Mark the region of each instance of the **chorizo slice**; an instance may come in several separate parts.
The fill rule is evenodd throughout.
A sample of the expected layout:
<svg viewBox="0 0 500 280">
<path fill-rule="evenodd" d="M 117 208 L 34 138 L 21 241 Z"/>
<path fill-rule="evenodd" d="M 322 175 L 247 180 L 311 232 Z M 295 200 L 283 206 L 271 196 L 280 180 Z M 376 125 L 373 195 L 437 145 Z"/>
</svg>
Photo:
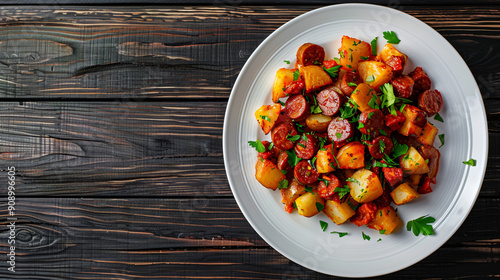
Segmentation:
<svg viewBox="0 0 500 280">
<path fill-rule="evenodd" d="M 288 98 L 285 104 L 285 110 L 288 117 L 294 120 L 298 121 L 305 120 L 308 116 L 310 112 L 310 107 L 306 99 L 303 95 L 299 94 L 292 96 Z"/>
<path fill-rule="evenodd" d="M 319 174 L 310 164 L 309 162 L 305 160 L 301 160 L 294 168 L 294 175 L 296 180 L 303 184 L 311 184 L 317 181 Z"/>
<path fill-rule="evenodd" d="M 341 107 L 343 103 L 343 99 L 342 95 L 337 92 L 331 87 L 330 87 L 320 91 L 316 97 L 316 98 L 318 105 L 322 111 L 322 114 L 326 116 L 332 116 L 338 113 L 340 108 Z"/>
<path fill-rule="evenodd" d="M 297 132 L 293 124 L 289 122 L 282 122 L 275 126 L 271 132 L 271 137 L 272 141 L 277 148 L 281 150 L 289 150 L 293 148 L 294 146 L 294 142 L 288 139 L 288 135 L 293 136 L 297 135 Z"/>
<path fill-rule="evenodd" d="M 342 78 L 340 85 L 340 89 L 346 96 L 350 96 L 352 92 L 356 89 L 357 85 L 363 82 L 362 78 L 356 73 L 350 72 L 346 72 Z"/>
<path fill-rule="evenodd" d="M 337 117 L 331 121 L 328 127 L 328 139 L 333 143 L 336 148 L 343 146 L 348 142 L 348 139 L 354 136 L 354 129 L 352 124 L 348 120 Z"/>
<path fill-rule="evenodd" d="M 441 93 L 437 90 L 427 90 L 419 94 L 417 98 L 418 106 L 421 110 L 425 111 L 429 117 L 434 115 L 440 111 L 443 105 L 443 101 Z"/>
<path fill-rule="evenodd" d="M 395 131 L 399 129 L 404 123 L 406 119 L 406 118 L 403 113 L 399 112 L 401 111 L 396 110 L 397 116 L 391 115 L 393 114 L 388 114 L 384 116 L 384 121 L 385 125 L 391 129 L 393 131 Z"/>
<path fill-rule="evenodd" d="M 288 178 L 293 177 L 293 171 L 291 167 L 288 162 L 288 154 L 286 151 L 282 151 L 278 154 L 277 161 L 277 166 L 287 177 Z M 282 171 L 284 170 L 285 172 Z"/>
<path fill-rule="evenodd" d="M 390 81 L 391 85 L 393 86 L 395 95 L 402 98 L 411 99 L 415 96 L 413 96 L 414 81 L 411 77 L 407 75 L 405 75 L 397 77 Z"/>
<path fill-rule="evenodd" d="M 310 43 L 306 43 L 302 45 L 301 45 L 297 51 L 296 57 L 297 59 L 297 63 L 302 66 L 305 66 L 317 64 L 318 64 L 322 65 L 325 57 L 325 52 L 322 46 Z"/>
<path fill-rule="evenodd" d="M 296 144 L 294 148 L 295 152 L 297 156 L 303 159 L 311 159 L 316 153 L 318 149 L 318 145 L 317 142 L 316 137 L 310 134 L 303 134 L 300 138 L 300 139 Z"/>
<path fill-rule="evenodd" d="M 416 67 L 413 71 L 409 73 L 409 75 L 414 81 L 414 89 L 418 92 L 422 92 L 431 88 L 431 81 L 427 74 L 425 72 L 421 67 Z"/>
<path fill-rule="evenodd" d="M 380 159 L 384 158 L 384 154 L 385 154 L 389 155 L 392 151 L 394 145 L 390 137 L 384 136 L 379 136 L 372 140 L 372 142 L 368 146 L 368 150 L 372 157 L 376 159 Z"/>
<path fill-rule="evenodd" d="M 329 199 L 333 199 L 333 198 L 336 194 L 335 189 L 340 186 L 340 180 L 334 175 L 332 174 L 327 176 L 323 176 L 323 179 L 327 180 L 329 184 L 327 184 L 323 181 L 318 182 L 318 186 L 317 190 L 319 194 L 322 198 Z M 336 198 L 338 199 L 338 194 Z"/>
<path fill-rule="evenodd" d="M 378 109 L 369 109 L 364 111 L 360 114 L 359 121 L 362 125 L 359 129 L 361 133 L 368 135 L 372 137 L 376 137 L 380 134 L 380 130 L 384 128 L 384 115 L 382 111 Z"/>
<path fill-rule="evenodd" d="M 375 219 L 375 212 L 376 214 L 378 208 L 376 204 L 372 202 L 362 204 L 356 211 L 355 215 L 351 217 L 350 221 L 354 224 L 359 227 L 360 226 L 368 224 L 374 217 Z"/>
</svg>

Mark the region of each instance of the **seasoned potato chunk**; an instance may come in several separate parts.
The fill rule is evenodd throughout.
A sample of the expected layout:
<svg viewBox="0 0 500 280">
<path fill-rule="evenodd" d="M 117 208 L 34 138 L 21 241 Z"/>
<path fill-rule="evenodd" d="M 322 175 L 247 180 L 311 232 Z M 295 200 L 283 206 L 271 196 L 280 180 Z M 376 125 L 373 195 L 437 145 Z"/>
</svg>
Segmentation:
<svg viewBox="0 0 500 280">
<path fill-rule="evenodd" d="M 325 146 L 317 152 L 316 158 L 316 168 L 319 174 L 320 173 L 327 173 L 335 170 L 336 162 L 334 158 L 336 151 L 335 147 L 331 144 Z"/>
<path fill-rule="evenodd" d="M 424 112 L 418 108 L 414 106 L 406 104 L 402 112 L 406 118 L 402 126 L 398 130 L 399 133 L 405 136 L 417 137 L 421 134 L 422 130 L 426 123 L 426 117 Z"/>
<path fill-rule="evenodd" d="M 430 169 L 424 158 L 422 156 L 414 147 L 410 147 L 407 153 L 404 155 L 400 157 L 400 165 L 403 170 L 404 173 L 412 175 L 413 174 L 422 174 L 429 173 Z"/>
<path fill-rule="evenodd" d="M 398 50 L 391 44 L 386 44 L 381 51 L 377 57 L 377 60 L 379 60 L 390 66 L 396 75 L 400 75 L 403 71 L 407 61 L 407 55 L 406 55 L 402 53 Z"/>
<path fill-rule="evenodd" d="M 341 47 L 339 48 L 340 60 L 340 64 L 347 68 L 352 69 L 358 69 L 358 62 L 361 60 L 366 60 L 371 54 L 371 45 L 368 43 L 355 38 L 352 38 L 348 36 L 342 36 Z"/>
<path fill-rule="evenodd" d="M 332 118 L 330 116 L 326 116 L 322 114 L 312 114 L 307 117 L 306 122 L 307 128 L 308 126 L 311 130 L 319 132 L 323 132 L 327 130 L 329 124 Z"/>
<path fill-rule="evenodd" d="M 382 233 L 387 235 L 401 228 L 403 223 L 399 216 L 395 210 L 392 206 L 387 206 L 378 209 L 374 218 L 366 225 L 370 228 L 378 230 Z"/>
<path fill-rule="evenodd" d="M 393 75 L 392 68 L 384 63 L 377 61 L 361 61 L 358 65 L 358 74 L 360 75 L 364 82 L 377 91 L 379 91 L 379 87 L 388 82 L 392 79 Z"/>
<path fill-rule="evenodd" d="M 322 67 L 315 65 L 311 65 L 309 66 L 304 66 L 300 68 L 300 73 L 305 83 L 305 88 L 308 93 L 330 84 L 333 82 L 329 74 L 324 71 Z"/>
<path fill-rule="evenodd" d="M 419 195 L 417 191 L 407 182 L 401 184 L 393 190 L 390 194 L 393 200 L 396 205 L 402 205 L 407 203 L 419 197 Z"/>
<path fill-rule="evenodd" d="M 258 157 L 256 165 L 256 179 L 265 187 L 274 190 L 278 188 L 280 181 L 286 179 L 286 177 L 278 168 L 272 161 Z"/>
<path fill-rule="evenodd" d="M 277 71 L 274 82 L 273 87 L 272 98 L 273 102 L 277 102 L 279 98 L 282 98 L 286 96 L 285 92 L 284 92 L 287 86 L 291 84 L 294 80 L 294 72 L 298 71 L 296 70 L 298 69 L 290 69 L 282 68 Z M 297 80 L 302 80 L 301 76 L 296 74 Z"/>
<path fill-rule="evenodd" d="M 432 146 L 438 133 L 438 129 L 428 122 L 427 121 L 425 125 L 422 129 L 420 134 L 416 139 L 419 143 L 430 146 Z"/>
<path fill-rule="evenodd" d="M 265 134 L 267 135 L 271 130 L 274 126 L 280 114 L 281 109 L 281 105 L 278 103 L 271 105 L 266 105 L 262 106 L 255 112 L 255 116 L 260 126 Z"/>
<path fill-rule="evenodd" d="M 319 204 L 324 205 L 324 198 L 320 197 L 318 192 L 316 191 L 315 190 L 314 194 L 309 192 L 306 193 L 297 198 L 295 201 L 297 208 L 299 214 L 306 217 L 311 217 L 319 213 L 316 203 L 321 203 Z"/>
<path fill-rule="evenodd" d="M 364 152 L 365 146 L 361 142 L 357 141 L 353 141 L 348 143 L 339 149 L 336 157 L 339 165 L 339 169 L 356 169 L 361 168 L 365 166 L 365 161 Z"/>
<path fill-rule="evenodd" d="M 347 184 L 349 187 L 352 198 L 360 203 L 364 203 L 369 202 L 374 200 L 383 194 L 383 189 L 380 181 L 378 176 L 373 172 L 369 170 L 365 169 L 359 169 L 347 180 Z"/>
<path fill-rule="evenodd" d="M 358 109 L 362 112 L 366 110 L 372 109 L 372 108 L 369 104 L 370 101 L 375 95 L 376 99 L 376 103 L 380 105 L 380 100 L 378 96 L 376 94 L 375 90 L 371 88 L 368 84 L 364 83 L 360 83 L 352 93 L 350 97 L 350 98 L 354 100 L 358 106 Z"/>
<path fill-rule="evenodd" d="M 291 206 L 296 199 L 301 195 L 305 193 L 305 186 L 301 184 L 296 180 L 292 179 L 293 180 L 289 180 L 289 184 L 288 188 L 284 188 L 280 190 L 282 197 L 282 201 L 285 205 L 290 206 Z"/>
<path fill-rule="evenodd" d="M 338 200 L 327 200 L 325 203 L 325 207 L 323 211 L 333 222 L 339 225 L 343 223 L 355 214 L 355 211 L 351 208 L 347 202 L 341 202 Z"/>
</svg>

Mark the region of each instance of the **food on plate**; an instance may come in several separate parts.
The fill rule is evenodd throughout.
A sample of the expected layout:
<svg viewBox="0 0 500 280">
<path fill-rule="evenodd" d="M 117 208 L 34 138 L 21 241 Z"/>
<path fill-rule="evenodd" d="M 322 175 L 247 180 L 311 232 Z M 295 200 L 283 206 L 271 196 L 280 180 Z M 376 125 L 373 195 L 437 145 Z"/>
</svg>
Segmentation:
<svg viewBox="0 0 500 280">
<path fill-rule="evenodd" d="M 299 215 L 310 217 L 323 213 L 338 226 L 349 221 L 358 226 L 366 226 L 388 235 L 400 229 L 403 223 L 394 207 L 410 203 L 418 203 L 419 196 L 432 192 L 431 184 L 435 184 L 439 168 L 440 152 L 433 145 L 439 130 L 427 120 L 442 110 L 444 101 L 439 90 L 432 88 L 431 80 L 423 68 L 407 69 L 409 57 L 393 44 L 387 43 L 377 55 L 375 40 L 371 43 L 343 35 L 337 58 L 326 57 L 324 48 L 314 43 L 306 43 L 298 47 L 295 68 L 282 68 L 277 70 L 271 94 L 273 104 L 266 104 L 257 109 L 255 116 L 264 134 L 270 134 L 271 142 L 258 140 L 249 142 L 258 152 L 256 167 L 256 180 L 265 187 L 272 190 L 280 189 L 285 211 L 292 214 L 296 208 Z M 411 58 L 417 63 L 419 58 Z"/>
</svg>

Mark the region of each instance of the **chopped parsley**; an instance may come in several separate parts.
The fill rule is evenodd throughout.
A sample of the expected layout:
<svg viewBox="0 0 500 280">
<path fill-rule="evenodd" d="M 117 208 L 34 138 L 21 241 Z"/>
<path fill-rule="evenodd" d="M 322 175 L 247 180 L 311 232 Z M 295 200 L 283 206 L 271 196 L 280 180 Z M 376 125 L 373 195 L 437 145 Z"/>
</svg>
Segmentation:
<svg viewBox="0 0 500 280">
<path fill-rule="evenodd" d="M 435 222 L 435 218 L 432 217 L 428 215 L 426 215 L 416 219 L 408 221 L 406 227 L 408 232 L 409 231 L 413 231 L 414 235 L 417 236 L 421 233 L 425 236 L 429 235 L 433 235 L 434 233 L 432 225 L 429 225 L 434 222 Z"/>
<path fill-rule="evenodd" d="M 332 234 L 338 234 L 340 238 L 344 236 L 348 235 L 348 232 L 343 232 L 333 231 L 329 233 Z"/>
<path fill-rule="evenodd" d="M 290 61 L 286 60 L 283 61 L 287 64 L 290 64 Z"/>
<path fill-rule="evenodd" d="M 324 209 L 324 205 L 318 202 L 316 202 L 316 207 L 318 211 L 319 212 L 320 212 Z"/>
<path fill-rule="evenodd" d="M 352 82 L 348 82 L 347 84 L 348 86 L 352 86 L 357 87 L 358 85 L 357 84 Z"/>
<path fill-rule="evenodd" d="M 368 76 L 368 78 L 366 80 L 367 83 L 375 81 L 375 75 L 371 74 L 373 75 Z"/>
<path fill-rule="evenodd" d="M 301 158 L 296 155 L 294 150 L 291 151 L 286 151 L 287 155 L 288 155 L 288 159 L 287 160 L 290 166 L 291 167 L 293 168 L 299 161 L 300 163 Z"/>
<path fill-rule="evenodd" d="M 271 120 L 268 116 L 262 115 L 259 116 L 259 117 L 264 120 L 267 120 L 265 121 L 271 122 Z"/>
<path fill-rule="evenodd" d="M 343 66 L 341 65 L 336 65 L 338 66 L 334 66 L 330 68 L 326 68 L 324 65 L 323 68 L 332 78 L 336 78 L 338 75 L 338 73 L 340 69 Z"/>
<path fill-rule="evenodd" d="M 297 69 L 293 74 L 293 81 L 299 80 L 298 79 L 300 75 L 299 69 Z"/>
<path fill-rule="evenodd" d="M 472 166 L 476 166 L 477 161 L 474 159 L 470 158 L 468 161 L 464 161 L 461 163 Z"/>
<path fill-rule="evenodd" d="M 314 195 L 315 194 L 312 188 L 308 186 L 305 186 L 305 191 L 309 192 Z"/>
<path fill-rule="evenodd" d="M 399 39 L 394 31 L 385 31 L 383 32 L 383 36 L 387 41 L 387 43 L 394 44 L 399 44 L 401 40 Z"/>
<path fill-rule="evenodd" d="M 323 232 L 327 230 L 326 229 L 328 228 L 328 223 L 321 220 L 319 222 L 322 230 Z"/>
<path fill-rule="evenodd" d="M 445 143 L 445 134 L 439 134 L 438 137 L 441 143 L 441 146 L 440 144 L 439 148 L 443 146 Z"/>
<path fill-rule="evenodd" d="M 437 113 L 436 114 L 434 117 L 435 120 L 442 122 L 444 122 L 444 121 L 440 115 L 441 114 Z"/>
<path fill-rule="evenodd" d="M 249 145 L 257 150 L 257 152 L 262 153 L 266 152 L 266 149 L 262 142 L 258 139 L 255 141 L 248 141 L 248 143 Z"/>
<path fill-rule="evenodd" d="M 375 37 L 371 42 L 372 55 L 375 56 L 377 55 L 377 43 L 378 37 Z"/>
<path fill-rule="evenodd" d="M 345 196 L 350 193 L 350 188 L 346 185 L 342 186 L 344 187 L 336 187 L 334 191 L 335 193 L 336 191 L 339 195 L 339 199 L 341 199 Z"/>
<path fill-rule="evenodd" d="M 300 139 L 300 135 L 295 135 L 293 136 L 289 134 L 286 136 L 286 139 L 292 141 L 292 142 L 296 141 Z"/>
<path fill-rule="evenodd" d="M 279 189 L 287 189 L 289 184 L 288 181 L 289 180 L 284 179 L 282 180 L 280 180 L 279 185 Z"/>
<path fill-rule="evenodd" d="M 359 181 L 353 178 L 350 177 L 345 180 L 347 181 L 357 183 L 359 185 L 361 185 Z"/>
<path fill-rule="evenodd" d="M 371 238 L 371 237 L 367 235 L 363 232 L 362 233 L 363 240 L 368 240 L 368 242 Z"/>
<path fill-rule="evenodd" d="M 387 83 L 381 86 L 380 87 L 380 91 L 381 90 L 383 94 L 381 100 L 381 107 L 384 108 L 389 108 L 391 114 L 397 116 L 396 110 L 395 110 L 394 106 L 396 99 L 396 97 L 393 90 L 393 86 L 389 83 Z"/>
</svg>

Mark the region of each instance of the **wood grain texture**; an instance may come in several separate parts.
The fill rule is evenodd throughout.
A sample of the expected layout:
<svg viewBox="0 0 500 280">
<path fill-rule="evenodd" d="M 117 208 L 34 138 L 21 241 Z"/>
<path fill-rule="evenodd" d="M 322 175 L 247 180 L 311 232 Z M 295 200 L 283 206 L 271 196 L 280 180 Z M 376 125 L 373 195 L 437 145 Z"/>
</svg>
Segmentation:
<svg viewBox="0 0 500 280">
<path fill-rule="evenodd" d="M 195 279 L 233 277 L 237 278 L 278 279 L 288 279 L 293 275 L 297 277 L 324 279 L 328 277 L 298 266 L 269 248 L 251 228 L 242 215 L 233 199 L 99 199 L 25 198 L 18 200 L 16 213 L 18 230 L 16 250 L 19 254 L 19 272 L 15 279 L 37 275 L 38 279 L 64 279 L 68 277 L 87 279 L 98 279 L 112 276 L 116 279 L 154 278 L 164 279 L 189 276 Z M 426 279 L 430 277 L 463 277 L 470 280 L 479 275 L 496 275 L 492 265 L 500 261 L 499 231 L 500 225 L 500 199 L 486 200 L 480 199 L 477 203 L 483 207 L 475 207 L 462 227 L 440 250 L 414 267 L 378 279 L 400 279 L 405 276 L 414 279 Z M 0 226 L 0 239 L 5 239 L 8 233 L 4 222 Z M 6 200 L 2 198 L 0 216 L 6 217 Z M 0 276 L 5 276 L 6 263 L 0 264 Z M 7 252 L 5 244 L 0 244 L 0 254 Z M 202 274 L 192 266 L 204 269 Z M 460 263 L 460 270 L 455 267 L 455 263 Z"/>
<path fill-rule="evenodd" d="M 0 97 L 9 98 L 139 98 L 179 98 L 200 99 L 227 98 L 240 69 L 257 46 L 271 33 L 284 23 L 319 6 L 215 6 L 208 6 L 131 8 L 127 7 L 53 6 L 1 6 L 0 14 Z M 499 72 L 495 65 L 499 65 L 500 37 L 498 31 L 500 27 L 499 8 L 495 6 L 474 7 L 431 7 L 398 6 L 399 9 L 424 21 L 447 38 L 467 62 L 478 82 L 483 94 L 498 95 Z"/>
</svg>

